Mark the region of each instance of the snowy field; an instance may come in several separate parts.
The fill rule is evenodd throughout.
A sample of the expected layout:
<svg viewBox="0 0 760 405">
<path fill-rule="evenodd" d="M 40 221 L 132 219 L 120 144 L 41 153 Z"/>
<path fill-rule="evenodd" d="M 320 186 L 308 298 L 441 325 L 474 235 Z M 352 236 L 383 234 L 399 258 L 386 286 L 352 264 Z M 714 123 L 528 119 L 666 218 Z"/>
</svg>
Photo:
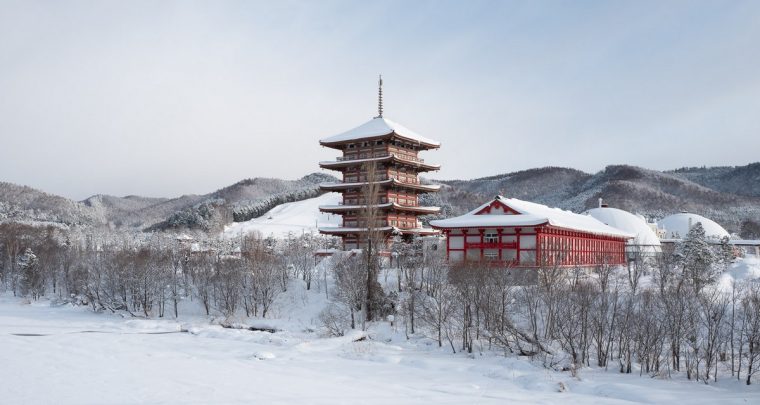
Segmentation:
<svg viewBox="0 0 760 405">
<path fill-rule="evenodd" d="M 5 295 L 0 297 L 0 403 L 106 404 L 111 403 L 258 403 L 341 404 L 451 404 L 558 403 L 627 403 L 760 404 L 760 388 L 725 379 L 716 385 L 689 382 L 678 376 L 669 381 L 599 370 L 581 370 L 577 379 L 566 373 L 547 370 L 527 359 L 501 356 L 497 354 L 455 355 L 423 338 L 406 340 L 403 333 L 386 323 L 375 325 L 366 340 L 355 341 L 362 333 L 340 338 L 325 338 L 312 331 L 314 309 L 324 303 L 323 295 L 294 288 L 279 301 L 280 315 L 302 306 L 299 318 L 269 320 L 264 323 L 282 329 L 275 333 L 221 328 L 202 316 L 172 320 L 149 320 L 123 317 L 117 314 L 96 314 L 84 307 L 56 306 L 47 301 L 30 303 Z"/>
<path fill-rule="evenodd" d="M 341 226 L 341 215 L 322 213 L 318 210 L 320 205 L 338 205 L 342 200 L 341 193 L 325 193 L 318 197 L 295 202 L 281 204 L 275 207 L 260 217 L 244 222 L 235 223 L 225 226 L 223 236 L 227 238 L 235 238 L 256 231 L 264 237 L 273 236 L 279 238 L 286 237 L 289 233 L 299 237 L 302 233 L 318 233 L 318 227 L 330 227 Z"/>
</svg>

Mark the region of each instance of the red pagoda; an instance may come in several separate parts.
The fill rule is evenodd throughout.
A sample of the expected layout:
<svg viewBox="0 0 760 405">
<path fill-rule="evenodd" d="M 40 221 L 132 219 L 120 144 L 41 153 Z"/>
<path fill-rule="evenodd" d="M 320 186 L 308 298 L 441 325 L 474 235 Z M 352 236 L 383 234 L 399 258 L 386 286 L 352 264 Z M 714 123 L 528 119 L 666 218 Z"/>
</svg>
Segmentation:
<svg viewBox="0 0 760 405">
<path fill-rule="evenodd" d="M 438 170 L 440 165 L 427 163 L 418 157 L 418 152 L 439 148 L 441 143 L 426 138 L 382 116 L 382 87 L 380 87 L 378 116 L 360 126 L 346 132 L 319 141 L 322 146 L 339 150 L 343 153 L 334 161 L 321 161 L 319 167 L 342 172 L 342 182 L 319 185 L 322 190 L 342 193 L 342 202 L 338 205 L 320 206 L 320 211 L 342 215 L 342 227 L 319 228 L 321 233 L 341 237 L 346 250 L 362 247 L 370 230 L 381 235 L 386 244 L 395 233 L 404 236 L 438 234 L 436 230 L 423 227 L 418 217 L 439 212 L 440 207 L 424 207 L 419 205 L 419 194 L 438 191 L 441 186 L 421 184 L 418 173 Z M 374 213 L 371 223 L 366 214 L 370 209 Z"/>
</svg>

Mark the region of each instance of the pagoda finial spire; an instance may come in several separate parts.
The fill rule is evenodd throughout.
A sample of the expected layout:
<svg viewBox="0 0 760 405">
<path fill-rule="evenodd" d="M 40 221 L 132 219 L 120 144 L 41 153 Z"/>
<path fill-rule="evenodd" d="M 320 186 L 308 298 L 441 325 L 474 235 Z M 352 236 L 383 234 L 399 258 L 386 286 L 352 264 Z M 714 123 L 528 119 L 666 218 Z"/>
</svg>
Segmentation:
<svg viewBox="0 0 760 405">
<path fill-rule="evenodd" d="M 382 118 L 383 116 L 383 104 L 382 83 L 383 85 L 382 79 L 382 75 L 379 75 L 378 88 L 378 116 L 375 118 Z"/>
</svg>

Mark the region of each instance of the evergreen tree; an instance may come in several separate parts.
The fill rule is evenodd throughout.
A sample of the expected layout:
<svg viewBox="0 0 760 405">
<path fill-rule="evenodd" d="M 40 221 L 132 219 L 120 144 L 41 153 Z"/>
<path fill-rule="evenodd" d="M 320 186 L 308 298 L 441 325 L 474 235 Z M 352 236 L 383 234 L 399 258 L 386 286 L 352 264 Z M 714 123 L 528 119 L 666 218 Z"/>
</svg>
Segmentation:
<svg viewBox="0 0 760 405">
<path fill-rule="evenodd" d="M 34 253 L 31 248 L 26 248 L 23 254 L 20 255 L 17 262 L 19 270 L 21 274 L 21 293 L 24 295 L 30 294 L 34 300 L 38 299 L 44 292 L 44 280 L 38 265 L 39 263 L 37 256 Z"/>
<path fill-rule="evenodd" d="M 721 271 L 726 271 L 735 258 L 734 249 L 733 245 L 728 244 L 730 240 L 728 236 L 724 236 L 721 240 L 717 254 L 716 252 L 717 262 Z"/>
<path fill-rule="evenodd" d="M 681 269 L 684 278 L 692 283 L 697 293 L 707 284 L 715 281 L 718 275 L 715 264 L 717 260 L 716 255 L 706 239 L 705 232 L 701 224 L 698 222 L 689 231 L 685 238 L 677 244 L 674 254 L 676 257 L 676 261 Z"/>
</svg>

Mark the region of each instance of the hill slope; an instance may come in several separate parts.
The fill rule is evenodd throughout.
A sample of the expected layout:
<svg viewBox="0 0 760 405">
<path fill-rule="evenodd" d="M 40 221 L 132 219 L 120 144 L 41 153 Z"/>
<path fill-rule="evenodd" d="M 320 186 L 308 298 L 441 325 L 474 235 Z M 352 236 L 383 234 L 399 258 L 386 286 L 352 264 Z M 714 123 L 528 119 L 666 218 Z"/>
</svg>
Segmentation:
<svg viewBox="0 0 760 405">
<path fill-rule="evenodd" d="M 683 178 L 712 189 L 723 192 L 746 196 L 760 197 L 760 162 L 744 166 L 730 167 L 696 168 L 683 168 L 668 172 L 676 176 Z"/>
<path fill-rule="evenodd" d="M 103 222 L 103 218 L 99 213 L 89 209 L 84 204 L 28 187 L 0 181 L 0 221 L 16 220 L 34 222 L 47 222 L 68 225 L 91 225 Z"/>
<path fill-rule="evenodd" d="M 597 206 L 599 198 L 603 198 L 609 205 L 656 219 L 679 211 L 689 211 L 712 218 L 731 231 L 738 231 L 742 222 L 748 219 L 760 217 L 760 197 L 726 192 L 727 186 L 718 187 L 705 178 L 731 178 L 723 168 L 718 168 L 709 176 L 703 176 L 702 184 L 690 180 L 683 173 L 663 172 L 625 165 L 615 165 L 593 175 L 571 169 L 551 167 L 535 169 L 465 181 L 461 180 L 441 181 L 445 186 L 439 195 L 425 196 L 425 202 L 434 205 L 439 204 L 445 209 L 440 216 L 460 215 L 497 194 L 524 199 L 579 212 Z M 730 169 L 732 173 L 742 173 L 741 180 L 734 180 L 734 188 L 753 191 L 760 183 L 753 178 L 755 167 L 759 164 Z M 738 186 L 743 181 L 747 183 L 743 188 Z"/>
<path fill-rule="evenodd" d="M 335 181 L 334 177 L 316 172 L 297 180 L 286 180 L 267 178 L 247 179 L 205 195 L 186 195 L 175 198 L 150 198 L 135 196 L 120 197 L 105 195 L 96 195 L 79 202 L 24 186 L 0 182 L 0 220 L 102 227 L 129 230 L 160 230 L 180 228 L 195 228 L 206 230 L 224 225 L 234 219 L 241 221 L 255 217 L 284 202 L 301 200 L 319 195 L 318 184 L 322 182 Z"/>
<path fill-rule="evenodd" d="M 760 219 L 760 162 L 746 166 L 707 168 L 687 168 L 663 172 L 625 165 L 612 165 L 593 175 L 569 168 L 551 167 L 533 169 L 470 180 L 455 180 L 437 181 L 443 186 L 440 193 L 423 195 L 422 204 L 441 206 L 443 211 L 435 217 L 459 216 L 497 194 L 528 200 L 580 212 L 597 205 L 600 197 L 610 205 L 655 219 L 684 210 L 707 216 L 733 232 L 739 232 L 742 222 Z M 315 173 L 293 181 L 268 178 L 247 179 L 204 195 L 187 195 L 176 198 L 147 198 L 134 196 L 120 197 L 97 195 L 78 202 L 30 188 L 7 183 L 0 183 L 0 220 L 46 222 L 87 226 L 108 226 L 113 229 L 142 230 L 198 229 L 203 231 L 218 230 L 232 222 L 242 222 L 257 218 L 278 205 L 317 197 L 322 194 L 318 188 L 318 183 L 336 181 L 328 174 Z"/>
<path fill-rule="evenodd" d="M 303 233 L 317 233 L 317 227 L 339 226 L 341 222 L 341 217 L 334 214 L 320 213 L 319 205 L 335 205 L 340 203 L 342 195 L 333 192 L 295 202 L 289 202 L 278 205 L 259 217 L 243 222 L 236 222 L 224 227 L 223 235 L 228 238 L 232 238 L 258 231 L 263 236 L 285 237 L 290 234 L 297 236 Z"/>
</svg>

